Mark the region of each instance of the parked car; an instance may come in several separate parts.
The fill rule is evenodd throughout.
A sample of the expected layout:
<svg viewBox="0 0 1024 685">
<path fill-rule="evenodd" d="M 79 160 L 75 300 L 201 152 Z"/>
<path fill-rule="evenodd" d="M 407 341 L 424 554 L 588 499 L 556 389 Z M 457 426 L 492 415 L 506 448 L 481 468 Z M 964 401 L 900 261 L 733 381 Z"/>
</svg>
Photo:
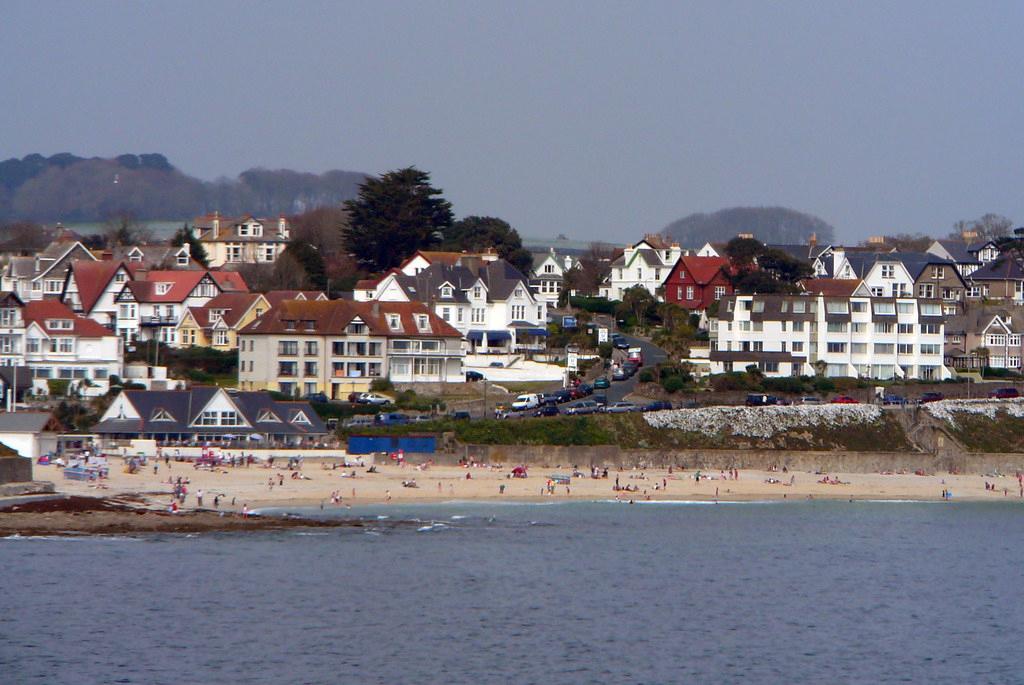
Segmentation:
<svg viewBox="0 0 1024 685">
<path fill-rule="evenodd" d="M 341 425 L 346 428 L 353 428 L 368 427 L 374 425 L 375 420 L 373 415 L 357 415 L 344 420 Z"/>
<path fill-rule="evenodd" d="M 559 415 L 560 412 L 557 404 L 545 404 L 535 411 L 534 416 L 542 417 L 555 416 Z"/>
<path fill-rule="evenodd" d="M 603 376 L 596 379 L 593 384 L 593 388 L 596 390 L 601 389 L 608 389 L 610 386 L 610 382 L 608 378 Z"/>
<path fill-rule="evenodd" d="M 592 396 L 592 400 L 596 403 L 602 407 L 602 412 L 605 406 L 606 407 L 608 403 L 607 396 L 603 394 L 596 394 Z"/>
<path fill-rule="evenodd" d="M 573 400 L 571 389 L 564 388 L 550 393 L 550 397 L 557 403 L 561 404 Z"/>
<path fill-rule="evenodd" d="M 415 416 L 410 419 L 410 422 L 415 423 L 425 423 L 434 421 L 436 418 L 427 414 L 421 414 Z M 467 416 L 464 418 L 469 418 L 466 412 Z M 458 418 L 457 416 L 452 418 Z"/>
<path fill-rule="evenodd" d="M 1006 387 L 1000 388 L 994 390 L 989 393 L 989 398 L 1000 399 L 1011 399 L 1020 397 L 1020 393 L 1015 387 Z"/>
<path fill-rule="evenodd" d="M 832 398 L 831 403 L 838 404 L 859 404 L 859 401 L 849 396 L 845 395 L 838 395 Z"/>
<path fill-rule="evenodd" d="M 641 408 L 631 402 L 616 402 L 606 407 L 605 411 L 608 413 L 627 413 L 637 411 Z"/>
<path fill-rule="evenodd" d="M 628 349 L 628 360 L 631 362 L 636 362 L 638 366 L 643 366 L 644 360 L 642 349 L 639 347 L 633 347 Z"/>
<path fill-rule="evenodd" d="M 883 405 L 898 405 L 900 406 L 905 405 L 909 402 L 906 398 L 900 395 L 892 394 L 883 395 Z"/>
<path fill-rule="evenodd" d="M 593 394 L 594 388 L 590 384 L 584 383 L 579 384 L 581 385 L 576 386 L 575 390 L 582 394 L 580 396 L 588 396 Z"/>
<path fill-rule="evenodd" d="M 622 365 L 622 369 L 626 372 L 629 377 L 633 377 L 639 369 L 639 364 L 631 361 L 627 361 Z"/>
<path fill-rule="evenodd" d="M 356 399 L 356 403 L 375 405 L 381 406 L 393 403 L 392 399 L 386 396 L 371 392 L 363 392 L 358 395 Z"/>
<path fill-rule="evenodd" d="M 451 418 L 455 420 L 470 420 L 471 418 L 470 412 L 461 410 L 452 412 Z"/>
<path fill-rule="evenodd" d="M 326 403 L 329 401 L 327 395 L 323 392 L 317 392 L 304 395 L 302 399 L 307 401 L 321 403 Z"/>
<path fill-rule="evenodd" d="M 655 401 L 643 406 L 642 411 L 648 412 L 649 411 L 654 411 L 669 410 L 673 408 L 671 402 L 667 401 Z"/>
<path fill-rule="evenodd" d="M 747 394 L 745 402 L 746 406 L 768 406 L 781 404 L 778 397 L 771 395 L 757 393 Z"/>
<path fill-rule="evenodd" d="M 483 374 L 477 371 L 471 370 L 465 372 L 465 376 L 466 380 L 470 382 L 474 382 L 483 380 L 484 378 Z"/>
<path fill-rule="evenodd" d="M 629 374 L 624 368 L 620 367 L 615 369 L 612 373 L 611 380 L 614 381 L 623 381 L 629 379 Z"/>
<path fill-rule="evenodd" d="M 919 400 L 919 404 L 924 404 L 939 401 L 944 399 L 944 395 L 939 392 L 927 392 L 923 393 Z"/>
<path fill-rule="evenodd" d="M 520 395 L 514 400 L 511 406 L 513 411 L 522 411 L 537 408 L 541 403 L 540 395 L 533 393 Z"/>
<path fill-rule="evenodd" d="M 614 338 L 613 336 L 612 342 L 614 349 L 629 349 L 629 343 L 623 338 Z"/>
<path fill-rule="evenodd" d="M 410 417 L 404 414 L 391 412 L 377 414 L 375 418 L 375 423 L 379 425 L 402 425 L 410 422 Z"/>
<path fill-rule="evenodd" d="M 819 405 L 824 403 L 822 399 L 816 396 L 805 396 L 800 398 L 800 403 L 806 405 Z"/>
<path fill-rule="evenodd" d="M 489 364 L 489 367 L 494 368 L 504 368 L 504 363 L 499 361 L 494 361 Z"/>
<path fill-rule="evenodd" d="M 568 407 L 565 413 L 571 415 L 586 415 L 600 412 L 603 406 L 592 400 L 584 400 Z"/>
</svg>

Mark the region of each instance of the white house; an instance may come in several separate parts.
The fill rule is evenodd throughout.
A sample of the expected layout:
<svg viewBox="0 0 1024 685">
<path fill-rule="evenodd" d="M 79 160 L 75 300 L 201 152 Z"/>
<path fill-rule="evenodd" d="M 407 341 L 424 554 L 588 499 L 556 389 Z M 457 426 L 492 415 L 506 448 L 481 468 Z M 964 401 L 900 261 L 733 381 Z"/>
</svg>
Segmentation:
<svg viewBox="0 0 1024 685">
<path fill-rule="evenodd" d="M 611 300 L 621 300 L 624 292 L 631 288 L 639 286 L 643 287 L 656 297 L 660 288 L 684 252 L 677 243 L 668 244 L 658 235 L 648 235 L 641 241 L 624 249 L 623 253 L 611 262 L 609 275 L 598 291 L 601 296 Z"/>
<path fill-rule="evenodd" d="M 393 270 L 374 284 L 366 284 L 356 295 L 357 300 L 374 300 L 382 302 L 424 302 L 443 320 L 460 332 L 469 342 L 472 351 L 483 353 L 543 349 L 547 319 L 547 302 L 535 296 L 526 277 L 507 261 L 486 255 L 461 255 L 454 265 L 435 263 L 410 276 L 403 268 Z"/>
<path fill-rule="evenodd" d="M 220 267 L 226 264 L 257 263 L 273 263 L 286 248 L 291 236 L 289 223 L 283 215 L 276 219 L 262 219 L 247 215 L 237 218 L 224 217 L 217 212 L 199 217 L 193 221 L 192 232 L 206 250 L 209 267 Z"/>
<path fill-rule="evenodd" d="M 79 241 L 58 239 L 33 256 L 13 256 L 4 268 L 0 280 L 0 290 L 14 293 L 24 302 L 43 299 L 45 297 L 59 297 L 63 292 L 67 271 L 74 260 L 96 261 L 96 256 Z"/>
<path fill-rule="evenodd" d="M 49 412 L 24 411 L 26 412 L 0 413 L 0 442 L 14 450 L 22 457 L 36 459 L 44 454 L 56 452 L 58 437 L 61 426 Z"/>
<path fill-rule="evenodd" d="M 564 283 L 565 274 L 579 264 L 579 260 L 569 255 L 558 255 L 552 247 L 549 252 L 535 255 L 532 270 L 530 276 L 530 285 L 537 299 L 556 306 Z"/>
</svg>

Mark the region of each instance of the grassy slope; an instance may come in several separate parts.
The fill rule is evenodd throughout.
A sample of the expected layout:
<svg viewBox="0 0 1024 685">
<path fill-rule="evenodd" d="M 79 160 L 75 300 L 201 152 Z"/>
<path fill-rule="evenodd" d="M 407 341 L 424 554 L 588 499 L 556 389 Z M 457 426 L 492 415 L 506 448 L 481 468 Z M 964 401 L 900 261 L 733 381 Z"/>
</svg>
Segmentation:
<svg viewBox="0 0 1024 685">
<path fill-rule="evenodd" d="M 767 439 L 758 439 L 728 434 L 710 434 L 660 429 L 649 426 L 640 414 L 623 414 L 576 417 L 564 416 L 555 417 L 504 420 L 448 421 L 357 431 L 361 434 L 396 434 L 452 432 L 460 442 L 483 444 L 557 445 L 617 445 L 622 448 L 661 449 L 743 449 L 747 448 L 768 449 L 815 450 L 843 449 L 858 451 L 896 451 L 911 448 L 900 425 L 887 416 L 874 424 L 851 426 L 833 429 L 816 428 L 790 432 Z"/>
<path fill-rule="evenodd" d="M 1024 452 L 1024 419 L 1011 417 L 1000 411 L 994 421 L 982 415 L 962 413 L 956 415 L 957 426 L 950 426 L 951 433 L 969 450 L 976 452 L 992 452 L 997 453 Z"/>
</svg>

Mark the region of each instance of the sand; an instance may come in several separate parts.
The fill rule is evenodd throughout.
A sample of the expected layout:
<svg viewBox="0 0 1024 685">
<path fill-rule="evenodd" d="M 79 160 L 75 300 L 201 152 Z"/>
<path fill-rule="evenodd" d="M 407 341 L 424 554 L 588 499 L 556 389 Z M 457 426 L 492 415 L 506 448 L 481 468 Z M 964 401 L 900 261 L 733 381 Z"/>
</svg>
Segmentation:
<svg viewBox="0 0 1024 685">
<path fill-rule="evenodd" d="M 217 510 L 239 513 L 245 505 L 250 511 L 272 507 L 318 507 L 331 508 L 386 503 L 402 504 L 459 500 L 517 500 L 521 501 L 634 499 L 639 500 L 719 500 L 723 501 L 833 499 L 880 500 L 941 500 L 943 490 L 951 490 L 954 500 L 1023 501 L 1016 476 L 929 474 L 828 473 L 828 478 L 842 484 L 821 484 L 823 475 L 805 472 L 773 472 L 741 470 L 736 480 L 720 472 L 701 472 L 712 479 L 695 480 L 695 470 L 608 470 L 608 478 L 573 477 L 569 486 L 555 485 L 554 494 L 547 494 L 548 475 L 570 473 L 572 469 L 531 467 L 528 479 L 509 479 L 510 468 L 396 465 L 392 463 L 376 466 L 380 473 L 367 473 L 365 468 L 331 469 L 319 463 L 305 462 L 298 480 L 282 465 L 233 468 L 199 469 L 186 462 L 159 463 L 155 474 L 152 462 L 138 474 L 125 473 L 118 458 L 111 461 L 110 478 L 97 484 L 64 480 L 55 466 L 35 466 L 35 479 L 54 481 L 58 492 L 78 495 L 136 497 L 152 508 L 166 509 L 172 500 L 172 489 L 167 477 L 189 479 L 184 510 L 198 507 L 197 492 L 203 490 L 202 508 L 214 510 L 214 495 L 221 495 Z M 616 477 L 621 485 L 638 488 L 635 492 L 613 491 Z M 402 482 L 416 480 L 417 488 L 404 487 Z M 332 492 L 341 495 L 338 503 L 332 502 Z M 985 483 L 995 483 L 995 490 L 985 490 Z"/>
</svg>

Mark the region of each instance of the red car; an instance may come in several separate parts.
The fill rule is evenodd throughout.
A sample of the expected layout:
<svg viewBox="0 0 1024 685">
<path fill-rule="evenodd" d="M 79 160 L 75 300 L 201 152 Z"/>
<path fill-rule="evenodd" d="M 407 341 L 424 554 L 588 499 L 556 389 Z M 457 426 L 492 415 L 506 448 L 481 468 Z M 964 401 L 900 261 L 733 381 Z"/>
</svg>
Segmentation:
<svg viewBox="0 0 1024 685">
<path fill-rule="evenodd" d="M 831 403 L 840 404 L 859 404 L 859 401 L 851 397 L 844 395 L 839 395 L 834 397 L 831 401 Z"/>
</svg>

